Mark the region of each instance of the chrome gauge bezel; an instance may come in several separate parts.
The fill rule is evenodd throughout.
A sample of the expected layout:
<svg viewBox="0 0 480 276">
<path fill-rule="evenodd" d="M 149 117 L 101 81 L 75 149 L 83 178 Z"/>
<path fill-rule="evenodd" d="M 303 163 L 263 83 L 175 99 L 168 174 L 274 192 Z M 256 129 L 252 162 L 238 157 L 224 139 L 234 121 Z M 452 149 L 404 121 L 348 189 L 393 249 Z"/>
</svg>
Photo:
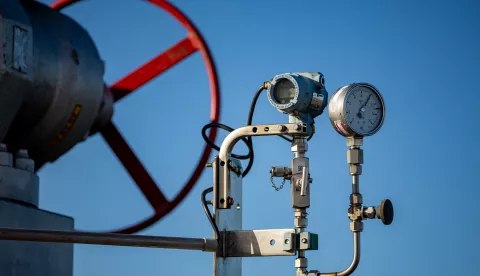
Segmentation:
<svg viewBox="0 0 480 276">
<path fill-rule="evenodd" d="M 374 134 L 379 131 L 382 126 L 386 116 L 385 103 L 383 98 L 381 94 L 373 85 L 366 83 L 355 83 L 340 88 L 336 91 L 334 93 L 330 100 L 328 109 L 330 121 L 334 129 L 340 134 L 345 137 L 363 137 L 370 136 Z M 348 97 L 353 90 L 359 87 L 364 87 L 371 90 L 379 98 L 382 110 L 381 118 L 379 124 L 372 130 L 368 132 L 361 133 L 354 130 L 349 124 L 345 117 L 345 113 L 346 103 Z"/>
</svg>

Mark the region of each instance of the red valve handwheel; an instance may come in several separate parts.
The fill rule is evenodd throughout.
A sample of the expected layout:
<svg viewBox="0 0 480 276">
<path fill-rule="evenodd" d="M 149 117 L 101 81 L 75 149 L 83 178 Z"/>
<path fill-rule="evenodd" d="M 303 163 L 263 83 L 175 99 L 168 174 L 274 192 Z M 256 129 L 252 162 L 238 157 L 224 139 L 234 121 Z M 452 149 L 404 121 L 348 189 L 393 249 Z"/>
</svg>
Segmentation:
<svg viewBox="0 0 480 276">
<path fill-rule="evenodd" d="M 208 47 L 200 33 L 191 21 L 180 11 L 170 3 L 164 0 L 147 0 L 166 11 L 180 22 L 188 32 L 188 36 L 164 52 L 109 87 L 115 102 L 126 96 L 198 50 L 201 53 L 207 69 L 211 91 L 211 112 L 210 116 L 211 122 L 218 122 L 220 111 L 220 95 L 219 84 L 215 66 Z M 150 175 L 136 156 L 115 126 L 111 121 L 108 126 L 100 132 L 151 205 L 155 212 L 151 217 L 131 226 L 111 232 L 129 234 L 137 232 L 150 226 L 172 211 L 186 196 L 192 189 L 200 177 L 204 169 L 212 150 L 210 146 L 206 145 L 195 169 L 186 183 L 171 202 L 166 198 Z M 58 0 L 50 6 L 54 9 L 60 10 L 82 0 Z M 215 141 L 217 133 L 216 129 L 212 129 L 208 136 L 211 141 Z"/>
</svg>

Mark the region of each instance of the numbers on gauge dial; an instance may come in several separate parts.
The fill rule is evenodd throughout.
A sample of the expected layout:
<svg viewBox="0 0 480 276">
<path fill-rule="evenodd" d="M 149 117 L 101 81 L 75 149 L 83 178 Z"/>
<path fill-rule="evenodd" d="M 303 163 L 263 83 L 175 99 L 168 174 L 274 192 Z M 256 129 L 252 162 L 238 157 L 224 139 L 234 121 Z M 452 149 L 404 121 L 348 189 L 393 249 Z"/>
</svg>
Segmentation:
<svg viewBox="0 0 480 276">
<path fill-rule="evenodd" d="M 352 130 L 359 134 L 368 134 L 374 131 L 381 124 L 383 113 L 383 109 L 382 102 L 377 94 L 369 88 L 363 87 L 357 87 L 348 93 L 346 98 L 344 112 L 345 110 L 345 119 Z"/>
</svg>

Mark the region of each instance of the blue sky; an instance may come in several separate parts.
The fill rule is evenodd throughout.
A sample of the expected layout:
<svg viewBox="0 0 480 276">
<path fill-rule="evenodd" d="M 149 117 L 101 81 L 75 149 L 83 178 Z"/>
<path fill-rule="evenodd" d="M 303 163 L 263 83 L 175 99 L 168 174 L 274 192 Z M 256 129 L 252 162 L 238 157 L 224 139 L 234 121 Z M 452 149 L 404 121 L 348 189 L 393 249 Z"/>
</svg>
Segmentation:
<svg viewBox="0 0 480 276">
<path fill-rule="evenodd" d="M 395 221 L 387 228 L 378 221 L 366 221 L 362 239 L 362 259 L 355 275 L 471 275 L 475 273 L 480 243 L 476 208 L 480 190 L 475 171 L 479 153 L 477 144 L 480 91 L 476 85 L 480 71 L 479 5 L 474 1 L 259 1 L 248 0 L 214 1 L 177 0 L 172 2 L 192 18 L 204 35 L 217 63 L 222 91 L 222 122 L 236 128 L 246 124 L 248 110 L 253 93 L 260 84 L 279 73 L 301 71 L 321 71 L 325 76 L 327 90 L 331 93 L 341 86 L 360 81 L 373 83 L 384 95 L 388 115 L 381 131 L 364 141 L 365 162 L 361 179 L 361 189 L 365 205 L 376 205 L 384 198 L 391 198 L 395 207 Z M 204 144 L 199 131 L 209 120 L 208 82 L 200 55 L 196 54 L 117 104 L 113 120 L 168 196 L 173 197 L 189 175 Z M 76 228 L 86 230 L 108 230 L 133 223 L 151 214 L 148 204 L 100 137 L 93 137 L 41 171 L 41 208 L 75 217 Z M 143 1 L 123 0 L 119 1 L 87 1 L 65 11 L 89 31 L 106 63 L 105 80 L 110 84 L 187 35 L 182 27 L 164 12 Z M 308 252 L 309 268 L 324 271 L 342 270 L 349 265 L 352 255 L 352 240 L 347 212 L 350 189 L 345 140 L 335 132 L 325 114 L 316 119 L 317 133 L 310 143 L 308 155 L 312 166 L 312 205 L 309 211 L 309 230 L 319 234 L 320 251 Z M 78 245 L 75 249 L 75 275 L 212 275 L 212 256 L 208 253 L 171 250 Z M 251 172 L 244 180 L 244 229 L 293 228 L 293 215 L 288 188 L 276 193 L 271 187 L 268 170 L 272 166 L 288 165 L 292 156 L 289 144 L 278 138 L 258 138 L 255 142 L 256 161 Z M 200 205 L 199 194 L 212 183 L 212 172 L 207 170 L 194 190 L 174 212 L 150 229 L 144 234 L 195 237 L 211 237 L 211 229 Z M 244 259 L 244 275 L 294 275 L 294 257 Z M 288 119 L 270 106 L 265 93 L 258 102 L 254 123 L 284 123 Z"/>
</svg>

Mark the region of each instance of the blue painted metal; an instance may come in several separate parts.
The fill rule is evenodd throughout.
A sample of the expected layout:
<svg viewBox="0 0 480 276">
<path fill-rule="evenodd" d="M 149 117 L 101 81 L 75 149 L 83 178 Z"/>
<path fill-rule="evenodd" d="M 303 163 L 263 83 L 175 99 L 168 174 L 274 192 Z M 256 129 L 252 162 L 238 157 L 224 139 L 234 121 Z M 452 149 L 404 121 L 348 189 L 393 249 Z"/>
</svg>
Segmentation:
<svg viewBox="0 0 480 276">
<path fill-rule="evenodd" d="M 267 97 L 271 104 L 281 112 L 289 115 L 289 123 L 303 122 L 307 127 L 307 134 L 310 135 L 312 130 L 312 126 L 314 123 L 314 118 L 322 114 L 328 102 L 328 93 L 325 88 L 324 75 L 319 72 L 299 72 L 295 73 L 291 73 L 279 74 L 273 78 L 268 89 Z M 288 102 L 284 103 L 279 102 L 275 95 L 275 92 L 279 83 L 285 83 L 286 79 L 294 91 L 294 96 Z"/>
</svg>

